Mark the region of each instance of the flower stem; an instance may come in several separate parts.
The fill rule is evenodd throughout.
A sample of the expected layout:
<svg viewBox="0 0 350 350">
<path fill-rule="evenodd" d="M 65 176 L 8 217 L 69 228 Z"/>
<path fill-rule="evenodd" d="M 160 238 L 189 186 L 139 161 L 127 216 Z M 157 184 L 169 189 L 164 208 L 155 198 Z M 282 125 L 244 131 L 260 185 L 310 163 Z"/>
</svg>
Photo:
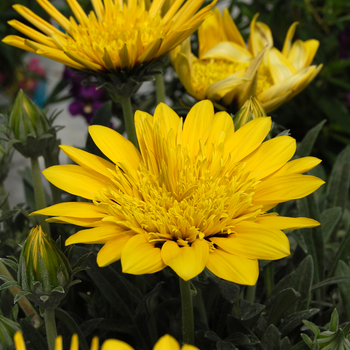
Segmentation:
<svg viewBox="0 0 350 350">
<path fill-rule="evenodd" d="M 124 119 L 125 126 L 129 141 L 130 141 L 134 144 L 136 148 L 139 148 L 137 139 L 135 126 L 134 121 L 134 115 L 132 109 L 131 101 L 130 97 L 128 97 L 120 95 L 117 100 L 121 103 L 123 111 Z"/>
<path fill-rule="evenodd" d="M 274 285 L 274 265 L 273 261 L 266 265 L 263 272 L 264 276 L 265 288 L 266 292 L 266 296 L 269 297 L 271 295 Z"/>
<path fill-rule="evenodd" d="M 166 94 L 165 91 L 164 77 L 163 74 L 157 74 L 155 75 L 156 89 L 156 99 L 157 105 L 162 102 L 165 103 Z"/>
<path fill-rule="evenodd" d="M 194 345 L 194 327 L 193 314 L 192 297 L 190 285 L 190 281 L 185 281 L 179 277 L 181 297 L 182 309 L 182 325 L 183 343 L 185 344 Z"/>
<path fill-rule="evenodd" d="M 27 316 L 31 316 L 31 322 L 34 327 L 37 328 L 42 325 L 42 321 L 40 317 L 37 313 L 35 309 L 29 300 L 24 296 L 17 302 L 25 314 Z M 7 277 L 13 278 L 11 274 L 5 265 L 0 261 L 0 275 L 3 275 Z M 11 293 L 14 297 L 21 291 L 18 287 L 14 286 L 13 286 L 9 288 L 9 289 Z"/>
<path fill-rule="evenodd" d="M 45 324 L 47 339 L 49 350 L 54 350 L 55 348 L 55 341 L 57 337 L 57 332 L 55 319 L 55 315 L 54 308 L 47 308 L 49 309 L 45 309 Z"/>
<path fill-rule="evenodd" d="M 39 165 L 38 158 L 31 158 L 31 165 L 33 181 L 35 197 L 36 207 L 35 209 L 38 210 L 47 207 L 45 195 L 41 177 L 41 173 Z M 45 222 L 45 217 L 41 216 L 40 215 L 39 221 L 45 233 L 50 234 L 50 231 L 49 226 L 47 222 Z"/>
<path fill-rule="evenodd" d="M 253 286 L 247 286 L 246 289 L 246 294 L 245 299 L 250 302 L 253 303 L 254 303 L 256 290 L 256 284 Z"/>
</svg>

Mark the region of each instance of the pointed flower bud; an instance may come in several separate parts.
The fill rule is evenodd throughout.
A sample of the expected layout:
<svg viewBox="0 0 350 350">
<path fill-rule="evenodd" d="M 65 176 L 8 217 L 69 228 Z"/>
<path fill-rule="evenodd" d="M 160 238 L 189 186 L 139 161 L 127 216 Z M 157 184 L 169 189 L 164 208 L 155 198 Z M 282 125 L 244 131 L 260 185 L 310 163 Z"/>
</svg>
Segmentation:
<svg viewBox="0 0 350 350">
<path fill-rule="evenodd" d="M 49 140 L 52 136 L 55 128 L 50 125 L 50 123 L 45 114 L 21 89 L 17 95 L 12 110 L 8 119 L 8 125 L 12 132 L 13 138 L 11 141 L 16 150 L 20 152 L 25 157 L 37 158 L 42 155 L 47 145 Z"/>
<path fill-rule="evenodd" d="M 236 130 L 240 128 L 252 120 L 261 117 L 265 117 L 267 116 L 264 109 L 262 105 L 259 101 L 255 96 L 251 96 L 244 104 L 240 109 L 235 115 L 233 119 L 234 121 L 235 128 Z"/>
<path fill-rule="evenodd" d="M 42 229 L 40 224 L 31 230 L 23 246 L 20 257 L 18 267 L 18 282 L 22 290 L 23 295 L 26 295 L 29 300 L 44 308 L 56 307 L 65 296 L 67 289 L 72 285 L 72 269 L 67 258 L 53 239 L 48 236 Z"/>
</svg>

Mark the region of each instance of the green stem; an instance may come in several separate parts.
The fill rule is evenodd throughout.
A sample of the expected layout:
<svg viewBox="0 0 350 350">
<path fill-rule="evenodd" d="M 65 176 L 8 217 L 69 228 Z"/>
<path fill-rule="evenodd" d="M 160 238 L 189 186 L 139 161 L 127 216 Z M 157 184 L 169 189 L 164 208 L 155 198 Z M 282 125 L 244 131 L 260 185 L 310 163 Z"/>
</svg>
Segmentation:
<svg viewBox="0 0 350 350">
<path fill-rule="evenodd" d="M 49 148 L 48 152 L 45 152 L 44 154 L 45 168 L 48 168 L 52 166 L 59 165 L 59 160 L 58 156 L 59 152 L 57 151 L 51 151 Z M 50 187 L 52 198 L 52 203 L 55 204 L 61 203 L 61 190 L 52 184 L 50 182 Z M 57 144 L 57 149 L 59 149 L 58 146 Z"/>
<path fill-rule="evenodd" d="M 17 302 L 25 314 L 27 316 L 31 316 L 31 321 L 32 325 L 36 328 L 38 328 L 42 325 L 42 321 L 40 317 L 37 313 L 35 309 L 29 300 L 24 296 Z M 0 261 L 0 275 L 3 275 L 7 277 L 13 278 L 11 274 L 5 265 Z M 9 288 L 9 289 L 11 293 L 14 297 L 21 291 L 18 287 L 14 286 L 10 287 Z"/>
<path fill-rule="evenodd" d="M 268 298 L 271 294 L 274 286 L 274 264 L 275 263 L 271 262 L 269 264 L 265 266 L 264 271 L 264 279 L 265 285 L 266 295 Z"/>
<path fill-rule="evenodd" d="M 53 308 L 47 308 L 49 309 L 45 309 L 45 324 L 47 339 L 49 350 L 55 350 L 55 341 L 57 337 L 57 332 L 55 318 L 55 312 Z"/>
<path fill-rule="evenodd" d="M 157 74 L 156 76 L 155 74 L 156 92 L 156 99 L 157 105 L 162 102 L 165 103 L 166 94 L 165 91 L 164 77 L 163 74 Z"/>
<path fill-rule="evenodd" d="M 253 286 L 247 286 L 246 289 L 246 295 L 245 299 L 250 302 L 253 303 L 254 303 L 256 290 L 256 284 Z"/>
<path fill-rule="evenodd" d="M 183 343 L 185 344 L 194 345 L 194 327 L 193 314 L 192 297 L 190 285 L 190 281 L 185 281 L 179 277 L 181 297 L 182 309 L 182 325 Z"/>
<path fill-rule="evenodd" d="M 129 142 L 130 141 L 134 144 L 136 148 L 139 148 L 138 145 L 134 120 L 134 116 L 132 108 L 131 101 L 130 97 L 128 97 L 120 95 L 117 99 L 121 104 L 123 109 L 124 121 Z"/>
<path fill-rule="evenodd" d="M 35 197 L 36 207 L 35 209 L 38 210 L 47 207 L 45 194 L 44 190 L 41 177 L 41 173 L 39 165 L 38 158 L 31 158 L 31 165 L 33 181 Z M 50 231 L 49 226 L 47 222 L 45 222 L 45 217 L 41 216 L 39 218 L 39 222 L 41 225 L 45 233 L 50 234 Z"/>
</svg>

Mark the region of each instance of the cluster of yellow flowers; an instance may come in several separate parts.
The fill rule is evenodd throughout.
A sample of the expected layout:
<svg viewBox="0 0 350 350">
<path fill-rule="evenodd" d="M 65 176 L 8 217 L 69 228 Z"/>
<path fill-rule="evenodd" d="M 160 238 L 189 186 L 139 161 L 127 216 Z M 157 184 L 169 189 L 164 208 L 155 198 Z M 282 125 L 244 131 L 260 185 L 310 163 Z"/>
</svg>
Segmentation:
<svg viewBox="0 0 350 350">
<path fill-rule="evenodd" d="M 318 226 L 314 219 L 282 217 L 268 211 L 280 203 L 307 196 L 324 183 L 319 178 L 303 174 L 317 165 L 321 160 L 311 157 L 291 160 L 296 150 L 296 142 L 291 136 L 282 136 L 265 141 L 271 129 L 271 117 L 261 116 L 236 129 L 231 116 L 225 111 L 215 113 L 213 103 L 235 112 L 254 94 L 268 113 L 294 96 L 311 82 L 322 68 L 311 64 L 319 44 L 314 40 L 292 42 L 297 23 L 291 25 L 281 52 L 274 47 L 270 29 L 255 16 L 251 22 L 248 46 L 244 41 L 228 11 L 211 10 L 216 1 L 200 10 L 203 0 L 148 1 L 144 0 L 91 0 L 94 10 L 87 16 L 76 0 L 67 0 L 75 18 L 66 19 L 48 0 L 36 0 L 63 29 L 64 33 L 22 5 L 14 5 L 15 10 L 40 31 L 13 19 L 9 24 L 29 37 L 7 36 L 3 42 L 63 63 L 75 69 L 90 72 L 116 74 L 121 71 L 131 74 L 135 68 L 144 66 L 171 52 L 171 59 L 180 80 L 191 95 L 200 101 L 188 113 L 185 122 L 166 104 L 158 104 L 153 116 L 141 111 L 135 112 L 135 124 L 139 148 L 112 129 L 96 125 L 89 128 L 90 136 L 108 160 L 70 146 L 60 147 L 77 165 L 56 165 L 45 170 L 44 175 L 52 184 L 65 191 L 89 201 L 61 203 L 36 211 L 31 214 L 52 216 L 47 222 L 74 224 L 85 228 L 67 239 L 66 243 L 104 244 L 97 256 L 98 265 L 103 267 L 121 259 L 123 272 L 133 274 L 155 273 L 168 266 L 182 279 L 187 281 L 197 276 L 206 268 L 219 277 L 239 284 L 254 285 L 259 275 L 258 259 L 273 260 L 282 258 L 290 254 L 288 237 L 282 231 Z M 166 335 L 155 345 L 154 350 L 180 349 L 178 342 Z M 101 349 L 132 349 L 128 344 L 114 340 L 106 340 Z M 198 28 L 199 48 L 198 58 L 192 54 L 189 36 Z M 15 341 L 17 350 L 26 350 L 22 336 L 18 332 Z M 73 337 L 71 349 L 78 349 L 77 337 Z M 62 350 L 62 339 L 56 340 L 56 350 Z M 94 340 L 91 349 L 97 349 L 98 341 Z M 184 346 L 188 350 L 197 348 Z"/>
</svg>

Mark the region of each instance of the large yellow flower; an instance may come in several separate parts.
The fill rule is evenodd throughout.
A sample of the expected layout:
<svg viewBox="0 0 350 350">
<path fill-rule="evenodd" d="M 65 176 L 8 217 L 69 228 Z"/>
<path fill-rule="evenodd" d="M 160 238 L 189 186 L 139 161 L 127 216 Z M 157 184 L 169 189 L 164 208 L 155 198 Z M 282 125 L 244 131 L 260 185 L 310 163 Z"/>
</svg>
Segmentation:
<svg viewBox="0 0 350 350">
<path fill-rule="evenodd" d="M 191 53 L 190 40 L 186 41 L 172 52 L 173 65 L 181 81 L 189 93 L 199 100 L 207 98 L 231 109 L 235 113 L 251 95 L 256 95 L 266 111 L 270 112 L 297 94 L 313 80 L 323 66 L 310 66 L 319 45 L 317 40 L 310 40 L 306 41 L 296 40 L 292 45 L 292 38 L 295 32 L 297 21 L 290 27 L 286 37 L 282 52 L 273 47 L 273 41 L 271 32 L 268 26 L 261 22 L 256 22 L 257 14 L 253 19 L 250 25 L 251 30 L 247 47 L 227 9 L 221 15 L 219 9 L 214 9 L 214 15 L 206 19 L 198 29 L 199 54 L 198 58 Z"/>
<path fill-rule="evenodd" d="M 172 336 L 168 335 L 165 335 L 159 339 L 153 348 L 153 350 L 180 350 L 180 346 L 176 340 Z M 134 350 L 131 346 L 124 342 L 119 340 L 112 339 L 108 339 L 102 344 L 101 350 Z M 14 337 L 15 347 L 16 350 L 26 350 L 26 347 L 23 338 L 22 334 L 17 331 Z M 79 350 L 78 336 L 75 333 L 72 337 L 71 343 L 70 350 Z M 55 350 L 63 350 L 62 340 L 62 336 L 57 336 L 55 344 Z M 94 337 L 91 344 L 91 350 L 98 350 L 98 344 L 99 346 L 98 338 Z M 190 345 L 184 345 L 181 349 L 184 350 L 199 350 L 195 347 Z"/>
<path fill-rule="evenodd" d="M 66 18 L 47 0 L 36 0 L 43 8 L 64 30 L 65 34 L 38 16 L 29 9 L 19 4 L 13 6 L 15 10 L 40 31 L 38 31 L 16 20 L 12 20 L 8 23 L 31 39 L 26 39 L 12 35 L 4 38 L 3 42 L 17 47 L 49 58 L 76 69 L 86 71 L 111 72 L 123 69 L 128 70 L 158 58 L 166 54 L 195 31 L 202 22 L 208 15 L 214 3 L 197 12 L 204 0 L 188 0 L 183 6 L 184 0 L 175 0 L 162 17 L 162 8 L 165 0 L 155 0 L 147 7 L 150 2 L 145 0 L 129 0 L 125 2 L 121 0 L 91 0 L 94 10 L 88 16 L 81 8 L 77 0 L 66 0 L 70 7 L 75 17 Z"/>
<path fill-rule="evenodd" d="M 82 202 L 62 203 L 32 213 L 53 216 L 49 222 L 69 223 L 92 228 L 81 230 L 67 240 L 66 244 L 84 243 L 89 244 L 104 243 L 96 259 L 100 267 L 121 259 L 123 272 L 133 274 L 155 273 L 169 265 L 183 280 L 192 279 L 206 267 L 221 278 L 241 284 L 255 285 L 258 275 L 258 259 L 270 260 L 282 258 L 290 254 L 288 239 L 281 230 L 318 226 L 316 221 L 306 218 L 289 218 L 265 213 L 279 203 L 306 196 L 316 190 L 324 182 L 318 178 L 302 174 L 317 165 L 321 161 L 316 158 L 308 157 L 288 162 L 295 152 L 297 142 L 289 136 L 282 136 L 263 142 L 270 130 L 272 120 L 267 117 L 258 118 L 246 124 L 235 132 L 233 122 L 229 114 L 225 112 L 214 113 L 213 104 L 206 100 L 198 103 L 191 109 L 184 123 L 173 110 L 164 104 L 159 104 L 153 116 L 141 111 L 135 112 L 135 123 L 141 154 L 130 142 L 113 130 L 100 126 L 90 126 L 89 131 L 92 139 L 110 161 L 69 146 L 61 146 L 62 150 L 79 165 L 64 165 L 51 167 L 42 172 L 50 182 L 69 193 L 88 199 L 93 203 Z"/>
</svg>

